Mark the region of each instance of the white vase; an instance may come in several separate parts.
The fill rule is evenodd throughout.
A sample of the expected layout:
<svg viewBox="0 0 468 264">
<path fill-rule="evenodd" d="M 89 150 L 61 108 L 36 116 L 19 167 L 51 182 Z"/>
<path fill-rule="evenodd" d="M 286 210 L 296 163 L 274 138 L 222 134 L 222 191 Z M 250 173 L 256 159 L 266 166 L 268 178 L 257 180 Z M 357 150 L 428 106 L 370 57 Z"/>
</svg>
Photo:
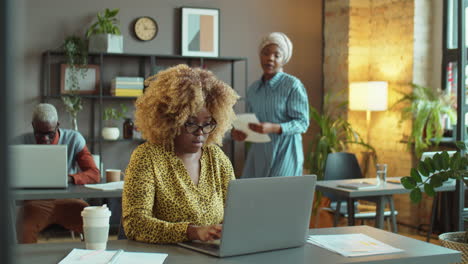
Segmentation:
<svg viewBox="0 0 468 264">
<path fill-rule="evenodd" d="M 89 39 L 89 51 L 92 52 L 116 53 L 123 53 L 123 36 L 121 35 L 105 34 L 97 34 L 95 35 L 91 35 Z"/>
<path fill-rule="evenodd" d="M 106 140 L 116 140 L 119 138 L 120 132 L 119 128 L 117 127 L 104 127 L 102 131 L 102 137 Z"/>
</svg>

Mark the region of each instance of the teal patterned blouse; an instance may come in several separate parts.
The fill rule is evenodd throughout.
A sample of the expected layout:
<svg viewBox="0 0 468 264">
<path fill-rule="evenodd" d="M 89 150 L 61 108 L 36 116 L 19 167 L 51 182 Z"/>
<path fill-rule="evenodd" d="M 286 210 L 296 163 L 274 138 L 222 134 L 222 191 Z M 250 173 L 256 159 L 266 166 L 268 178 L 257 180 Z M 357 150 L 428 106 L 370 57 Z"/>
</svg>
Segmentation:
<svg viewBox="0 0 468 264">
<path fill-rule="evenodd" d="M 255 143 L 251 144 L 242 176 L 243 178 L 264 177 L 289 176 L 299 176 L 303 174 L 303 168 L 304 158 L 301 134 L 306 132 L 309 125 L 309 107 L 307 94 L 303 85 L 299 79 L 283 72 L 279 72 L 271 79 L 265 82 L 261 79 L 254 82 L 249 88 L 247 92 L 247 111 L 255 113 L 260 122 L 269 122 L 281 124 L 282 130 L 282 134 L 269 134 L 272 142 L 264 143 Z"/>
</svg>

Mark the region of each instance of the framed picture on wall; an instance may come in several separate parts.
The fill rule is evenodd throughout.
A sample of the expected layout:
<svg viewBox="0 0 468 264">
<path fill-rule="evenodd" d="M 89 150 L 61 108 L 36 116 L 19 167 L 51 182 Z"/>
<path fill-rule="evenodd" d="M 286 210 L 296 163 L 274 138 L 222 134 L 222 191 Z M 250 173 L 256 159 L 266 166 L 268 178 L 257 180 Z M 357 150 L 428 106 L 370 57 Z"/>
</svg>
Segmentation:
<svg viewBox="0 0 468 264">
<path fill-rule="evenodd" d="M 220 34 L 219 25 L 219 9 L 203 8 L 181 7 L 181 55 L 186 56 L 219 57 L 219 32 Z"/>
<path fill-rule="evenodd" d="M 73 90 L 72 83 L 72 71 L 70 66 L 66 64 L 61 64 L 61 68 L 60 89 L 61 94 L 75 93 L 80 94 L 94 94 L 98 93 L 99 89 L 100 73 L 98 65 L 86 65 L 86 70 L 83 75 L 82 72 L 79 68 L 76 74 L 79 90 Z"/>
</svg>

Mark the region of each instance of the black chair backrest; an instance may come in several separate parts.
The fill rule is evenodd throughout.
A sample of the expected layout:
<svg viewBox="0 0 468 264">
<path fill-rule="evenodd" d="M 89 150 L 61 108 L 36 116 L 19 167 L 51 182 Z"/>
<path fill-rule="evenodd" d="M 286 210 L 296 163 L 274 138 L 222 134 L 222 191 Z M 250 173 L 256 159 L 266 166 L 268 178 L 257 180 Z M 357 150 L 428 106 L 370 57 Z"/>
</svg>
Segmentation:
<svg viewBox="0 0 468 264">
<path fill-rule="evenodd" d="M 337 152 L 335 153 L 330 153 L 327 158 L 324 174 L 324 180 L 338 180 L 347 179 L 362 178 L 362 175 L 360 167 L 355 155 L 351 153 L 341 152 Z M 323 194 L 333 201 L 337 201 L 339 197 L 328 193 Z"/>
</svg>

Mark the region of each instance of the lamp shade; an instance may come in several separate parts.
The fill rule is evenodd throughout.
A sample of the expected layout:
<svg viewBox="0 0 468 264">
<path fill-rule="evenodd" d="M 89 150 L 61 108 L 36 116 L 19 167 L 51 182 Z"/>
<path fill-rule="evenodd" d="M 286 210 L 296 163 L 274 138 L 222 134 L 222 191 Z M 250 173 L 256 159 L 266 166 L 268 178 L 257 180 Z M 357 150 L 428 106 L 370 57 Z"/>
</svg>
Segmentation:
<svg viewBox="0 0 468 264">
<path fill-rule="evenodd" d="M 387 82 L 379 81 L 373 81 L 369 82 L 354 82 L 350 84 L 349 95 L 349 110 L 374 111 L 383 111 L 387 110 L 388 84 Z"/>
</svg>

